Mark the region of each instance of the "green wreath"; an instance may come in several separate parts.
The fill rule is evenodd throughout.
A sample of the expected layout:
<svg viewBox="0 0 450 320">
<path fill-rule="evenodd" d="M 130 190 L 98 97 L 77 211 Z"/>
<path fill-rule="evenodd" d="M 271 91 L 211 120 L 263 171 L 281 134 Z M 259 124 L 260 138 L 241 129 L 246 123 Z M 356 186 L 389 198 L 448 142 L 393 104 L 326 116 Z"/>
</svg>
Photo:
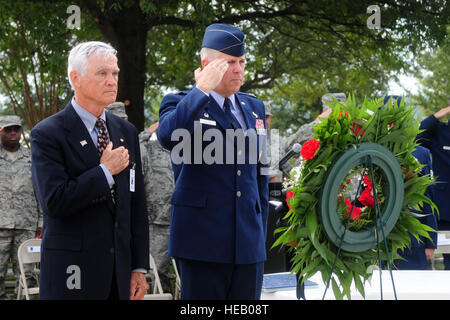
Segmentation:
<svg viewBox="0 0 450 320">
<path fill-rule="evenodd" d="M 297 274 L 302 283 L 320 270 L 324 284 L 330 280 L 335 297 L 340 300 L 345 296 L 351 300 L 350 289 L 352 282 L 364 298 L 364 283 L 371 277 L 373 266 L 384 260 L 389 267 L 397 259 L 401 259 L 399 253 L 411 245 L 410 234 L 420 241 L 420 236 L 430 239 L 429 232 L 436 231 L 417 220 L 418 215 L 410 210 L 419 210 L 426 202 L 438 213 L 434 203 L 424 195 L 427 188 L 432 182 L 432 177 L 420 175 L 421 164 L 412 155 L 416 145 L 415 138 L 419 132 L 419 122 L 414 119 L 414 109 L 402 102 L 400 106 L 389 103 L 383 105 L 383 99 L 366 100 L 358 107 L 353 95 L 343 105 L 337 101 L 330 116 L 314 126 L 314 138 L 304 144 L 301 153 L 304 160 L 297 176 L 293 179 L 288 198 L 289 212 L 285 215 L 286 225 L 274 231 L 280 234 L 272 248 L 280 245 L 288 247 L 291 257 L 291 272 Z"/>
</svg>

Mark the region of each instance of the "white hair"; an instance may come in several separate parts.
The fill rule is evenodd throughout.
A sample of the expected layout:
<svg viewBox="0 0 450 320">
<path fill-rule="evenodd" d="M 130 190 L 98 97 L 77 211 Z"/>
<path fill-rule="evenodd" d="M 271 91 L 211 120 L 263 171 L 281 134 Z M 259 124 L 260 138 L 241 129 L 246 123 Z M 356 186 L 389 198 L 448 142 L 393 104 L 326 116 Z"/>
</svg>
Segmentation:
<svg viewBox="0 0 450 320">
<path fill-rule="evenodd" d="M 206 59 L 207 59 L 210 61 L 211 61 L 217 58 L 217 57 L 221 52 L 217 50 L 209 48 L 203 47 L 200 52 L 200 56 L 201 60 Z"/>
<path fill-rule="evenodd" d="M 111 55 L 116 57 L 117 51 L 109 44 L 103 42 L 95 41 L 90 41 L 81 43 L 76 46 L 70 51 L 68 59 L 68 70 L 67 68 L 69 82 L 73 89 L 72 82 L 70 78 L 70 72 L 74 70 L 79 72 L 81 75 L 85 75 L 87 70 L 88 58 L 91 54 L 104 55 L 105 59 L 110 57 Z"/>
</svg>

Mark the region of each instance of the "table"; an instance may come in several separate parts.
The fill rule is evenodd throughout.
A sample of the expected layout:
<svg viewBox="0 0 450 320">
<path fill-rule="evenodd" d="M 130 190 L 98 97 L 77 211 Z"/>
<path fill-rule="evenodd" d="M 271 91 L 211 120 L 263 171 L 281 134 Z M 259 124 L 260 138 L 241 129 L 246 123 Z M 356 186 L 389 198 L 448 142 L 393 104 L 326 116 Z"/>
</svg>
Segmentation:
<svg viewBox="0 0 450 320">
<path fill-rule="evenodd" d="M 392 272 L 398 301 L 399 300 L 450 300 L 450 270 L 396 270 Z M 319 272 L 308 280 L 316 282 L 319 286 L 311 287 L 305 287 L 305 296 L 307 300 L 321 300 L 326 287 Z M 370 281 L 366 282 L 365 289 L 366 300 L 381 300 L 380 291 L 380 287 L 379 270 L 374 270 L 373 275 Z M 296 300 L 296 292 L 293 288 L 292 290 L 269 292 L 262 291 L 261 300 Z M 383 300 L 391 300 L 395 299 L 390 273 L 388 270 L 381 270 L 382 278 Z M 352 300 L 360 300 L 364 299 L 352 284 L 351 291 Z M 324 300 L 335 300 L 334 295 L 330 284 Z"/>
</svg>

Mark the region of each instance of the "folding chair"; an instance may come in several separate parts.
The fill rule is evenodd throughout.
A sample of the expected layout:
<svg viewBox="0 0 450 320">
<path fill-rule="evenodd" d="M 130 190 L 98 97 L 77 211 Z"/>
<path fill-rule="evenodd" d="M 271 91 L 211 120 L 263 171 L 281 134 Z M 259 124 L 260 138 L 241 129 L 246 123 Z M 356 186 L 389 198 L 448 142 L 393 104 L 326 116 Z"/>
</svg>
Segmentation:
<svg viewBox="0 0 450 320">
<path fill-rule="evenodd" d="M 174 271 L 176 276 L 175 289 L 175 295 L 174 299 L 177 300 L 181 299 L 180 298 L 181 286 L 181 282 L 179 274 L 177 268 L 175 259 L 172 258 L 172 263 Z"/>
<path fill-rule="evenodd" d="M 436 263 L 439 260 L 443 260 L 442 256 L 439 258 L 435 256 L 438 254 L 450 254 L 450 230 L 444 230 L 442 231 L 438 231 L 438 244 L 437 248 L 434 253 L 434 255 L 432 259 L 432 268 L 434 271 Z"/>
<path fill-rule="evenodd" d="M 26 278 L 24 264 L 33 264 L 36 270 L 36 264 L 40 262 L 40 257 L 41 239 L 30 239 L 25 241 L 19 246 L 18 253 L 18 260 L 20 272 L 18 292 L 17 296 L 17 300 L 21 299 L 24 295 L 26 298 L 26 300 L 30 300 L 30 295 L 39 294 L 39 287 L 28 288 Z"/>
<path fill-rule="evenodd" d="M 153 293 L 144 295 L 144 300 L 172 300 L 173 298 L 172 294 L 170 293 L 164 293 L 162 287 L 157 268 L 154 258 L 150 254 L 150 267 L 153 272 L 154 276 L 154 278 Z"/>
</svg>

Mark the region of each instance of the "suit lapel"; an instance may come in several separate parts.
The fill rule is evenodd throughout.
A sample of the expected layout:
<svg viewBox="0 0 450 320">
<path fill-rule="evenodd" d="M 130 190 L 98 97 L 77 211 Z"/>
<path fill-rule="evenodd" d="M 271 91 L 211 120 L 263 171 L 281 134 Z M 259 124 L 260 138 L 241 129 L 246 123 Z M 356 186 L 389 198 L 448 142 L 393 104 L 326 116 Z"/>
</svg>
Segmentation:
<svg viewBox="0 0 450 320">
<path fill-rule="evenodd" d="M 254 129 L 256 121 L 255 122 L 256 117 L 252 114 L 252 111 L 245 101 L 241 101 L 237 93 L 236 92 L 235 96 L 236 102 L 236 106 L 241 109 L 246 123 L 247 129 Z"/>
<path fill-rule="evenodd" d="M 67 138 L 69 142 L 73 148 L 79 155 L 82 160 L 89 169 L 99 164 L 99 159 L 98 155 L 97 150 L 88 131 L 86 127 L 80 118 L 75 111 L 70 102 L 65 108 L 65 116 L 64 125 L 68 133 Z"/>
<path fill-rule="evenodd" d="M 224 112 L 220 107 L 212 96 L 210 96 L 208 107 L 208 111 L 213 117 L 224 129 L 228 129 L 232 128 L 230 123 L 226 117 Z"/>
</svg>

